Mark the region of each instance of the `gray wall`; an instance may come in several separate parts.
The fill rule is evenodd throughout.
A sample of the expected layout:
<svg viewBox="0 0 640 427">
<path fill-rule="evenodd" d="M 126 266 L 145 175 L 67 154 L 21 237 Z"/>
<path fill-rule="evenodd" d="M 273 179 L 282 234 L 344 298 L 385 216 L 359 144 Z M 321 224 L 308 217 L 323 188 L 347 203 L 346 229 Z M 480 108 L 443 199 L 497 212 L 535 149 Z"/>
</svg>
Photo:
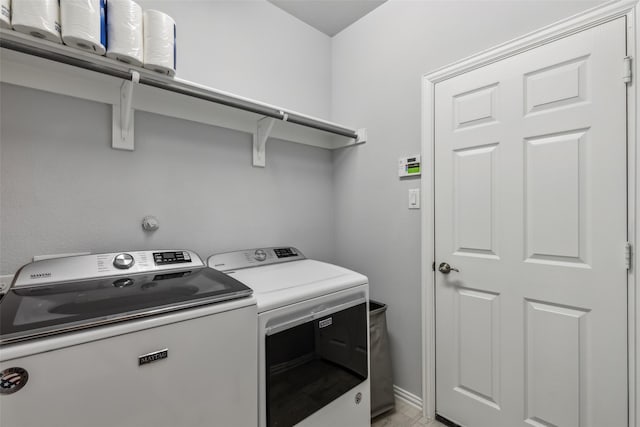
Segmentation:
<svg viewBox="0 0 640 427">
<path fill-rule="evenodd" d="M 177 57 L 178 77 L 314 116 L 328 119 L 330 115 L 331 55 L 331 45 L 330 38 L 265 0 L 139 0 L 139 4 L 146 9 L 157 9 L 169 14 L 176 21 L 178 50 Z"/>
<path fill-rule="evenodd" d="M 294 244 L 310 256 L 332 261 L 334 223 L 331 156 L 329 151 L 276 140 L 269 142 L 267 168 L 252 168 L 251 163 L 252 138 L 248 134 L 146 113 L 136 113 L 136 152 L 117 151 L 110 148 L 110 106 L 2 84 L 0 191 L 1 272 L 12 273 L 34 255 L 83 251 L 109 251 L 151 248 L 191 248 L 204 257 L 215 252 L 267 245 Z M 143 232 L 139 221 L 148 214 L 158 216 L 161 228 L 153 234 Z"/>
<path fill-rule="evenodd" d="M 110 106 L 3 84 L 0 89 L 0 274 L 12 274 L 34 255 L 86 251 L 180 247 L 190 248 L 204 256 L 216 252 L 257 246 L 293 244 L 312 257 L 333 262 L 334 232 L 332 161 L 329 151 L 277 140 L 268 142 L 266 169 L 253 168 L 251 135 L 146 113 L 136 113 L 136 152 L 111 150 L 111 110 Z M 143 7 L 160 9 L 175 16 L 178 29 L 178 77 L 328 118 L 330 103 L 330 39 L 266 1 L 195 1 L 143 1 Z M 153 234 L 144 233 L 139 222 L 148 213 L 159 217 L 160 229 Z"/>
<path fill-rule="evenodd" d="M 352 123 L 368 128 L 368 142 L 359 148 L 338 151 L 334 155 L 337 245 L 337 259 L 341 264 L 367 274 L 370 278 L 371 296 L 389 305 L 387 313 L 390 332 L 395 383 L 413 394 L 421 396 L 421 323 L 420 216 L 429 214 L 426 210 L 414 211 L 407 210 L 408 188 L 420 188 L 420 179 L 399 180 L 397 173 L 398 157 L 419 153 L 421 148 L 421 76 L 427 72 L 585 9 L 595 3 L 554 1 L 411 1 L 391 0 L 332 38 L 333 74 L 332 119 L 338 122 Z M 428 172 L 432 165 L 425 165 Z"/>
</svg>

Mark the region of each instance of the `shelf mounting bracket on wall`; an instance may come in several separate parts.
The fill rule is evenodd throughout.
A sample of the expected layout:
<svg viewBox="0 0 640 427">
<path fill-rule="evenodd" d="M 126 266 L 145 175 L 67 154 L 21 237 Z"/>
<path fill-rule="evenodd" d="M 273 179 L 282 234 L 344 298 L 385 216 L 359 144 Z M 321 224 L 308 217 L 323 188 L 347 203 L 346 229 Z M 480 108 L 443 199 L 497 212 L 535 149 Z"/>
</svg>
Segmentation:
<svg viewBox="0 0 640 427">
<path fill-rule="evenodd" d="M 264 117 L 258 121 L 256 131 L 253 136 L 253 167 L 265 167 L 266 163 L 266 142 L 272 130 L 276 120 L 276 118 L 270 117 Z M 282 116 L 280 120 L 287 121 L 288 115 L 280 110 Z"/>
<path fill-rule="evenodd" d="M 121 86 L 119 104 L 114 104 L 112 111 L 112 148 L 121 150 L 134 151 L 134 109 L 132 108 L 133 102 L 133 93 L 134 85 L 138 84 L 140 80 L 140 73 L 131 69 L 131 80 L 124 80 Z"/>
<path fill-rule="evenodd" d="M 357 145 L 366 143 L 368 137 L 366 128 L 360 128 L 356 130 L 357 136 L 355 140 L 354 145 Z"/>
</svg>

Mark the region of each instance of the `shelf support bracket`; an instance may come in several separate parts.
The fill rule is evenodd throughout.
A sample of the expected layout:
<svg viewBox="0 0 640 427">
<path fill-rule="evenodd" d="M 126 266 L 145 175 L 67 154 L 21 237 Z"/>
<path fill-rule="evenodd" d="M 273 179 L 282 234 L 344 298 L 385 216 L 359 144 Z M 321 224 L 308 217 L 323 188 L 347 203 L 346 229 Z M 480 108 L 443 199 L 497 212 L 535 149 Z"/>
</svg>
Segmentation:
<svg viewBox="0 0 640 427">
<path fill-rule="evenodd" d="M 130 151 L 134 151 L 134 133 L 133 128 L 134 123 L 133 94 L 134 85 L 139 83 L 140 75 L 137 71 L 131 70 L 131 80 L 124 80 L 120 89 L 120 99 L 119 105 L 114 104 L 112 111 L 112 119 L 113 123 L 112 130 L 112 148 L 117 149 Z"/>
<path fill-rule="evenodd" d="M 253 140 L 253 167 L 265 167 L 266 153 L 266 142 L 270 134 L 275 123 L 276 119 L 271 117 L 264 117 L 259 120 L 258 119 L 256 132 L 254 133 Z"/>
<path fill-rule="evenodd" d="M 367 132 L 366 128 L 360 128 L 356 130 L 357 136 L 355 143 L 357 145 L 362 144 L 367 142 Z"/>
</svg>

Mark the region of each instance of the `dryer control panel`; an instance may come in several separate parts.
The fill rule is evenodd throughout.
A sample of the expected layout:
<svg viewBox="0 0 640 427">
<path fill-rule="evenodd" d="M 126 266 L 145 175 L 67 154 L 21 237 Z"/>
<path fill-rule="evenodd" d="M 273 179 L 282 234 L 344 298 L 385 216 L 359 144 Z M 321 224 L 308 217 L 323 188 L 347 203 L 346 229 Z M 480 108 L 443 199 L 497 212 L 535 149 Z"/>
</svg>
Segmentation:
<svg viewBox="0 0 640 427">
<path fill-rule="evenodd" d="M 208 260 L 208 266 L 224 272 L 246 268 L 286 262 L 307 259 L 299 250 L 294 247 L 285 247 L 258 248 L 212 255 Z"/>
</svg>

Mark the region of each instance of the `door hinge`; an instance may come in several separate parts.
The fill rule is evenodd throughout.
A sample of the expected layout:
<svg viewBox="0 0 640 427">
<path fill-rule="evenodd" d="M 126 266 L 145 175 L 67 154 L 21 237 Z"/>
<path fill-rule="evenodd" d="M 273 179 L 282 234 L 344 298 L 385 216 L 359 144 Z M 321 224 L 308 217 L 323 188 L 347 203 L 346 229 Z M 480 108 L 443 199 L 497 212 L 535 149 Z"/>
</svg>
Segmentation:
<svg viewBox="0 0 640 427">
<path fill-rule="evenodd" d="M 627 55 L 624 59 L 624 63 L 623 82 L 626 84 L 630 84 L 632 81 L 632 57 Z"/>
<path fill-rule="evenodd" d="M 432 271 L 436 272 L 435 271 L 435 260 L 432 264 Z"/>
<path fill-rule="evenodd" d="M 632 246 L 630 242 L 626 242 L 625 247 L 625 266 L 628 271 L 631 267 L 632 261 Z"/>
</svg>

